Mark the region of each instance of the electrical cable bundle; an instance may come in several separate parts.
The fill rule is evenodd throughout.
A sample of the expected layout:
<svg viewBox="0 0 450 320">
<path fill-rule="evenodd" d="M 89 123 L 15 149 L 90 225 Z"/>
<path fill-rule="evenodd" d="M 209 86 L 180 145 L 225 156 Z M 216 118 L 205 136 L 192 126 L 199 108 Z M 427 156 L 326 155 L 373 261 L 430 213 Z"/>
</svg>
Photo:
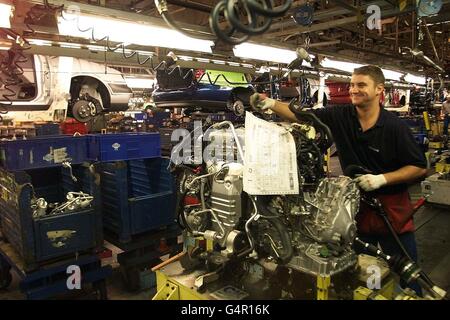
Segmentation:
<svg viewBox="0 0 450 320">
<path fill-rule="evenodd" d="M 19 85 L 24 81 L 20 78 L 24 73 L 22 65 L 28 61 L 27 57 L 24 54 L 25 51 L 30 49 L 29 43 L 22 37 L 11 30 L 6 29 L 2 29 L 7 35 L 15 41 L 12 46 L 8 51 L 8 57 L 1 61 L 0 68 L 0 83 L 6 92 L 1 95 L 0 110 L 0 114 L 7 114 L 12 103 L 12 98 L 16 97 L 17 93 L 11 88 Z M 5 78 L 1 77 L 5 75 Z"/>
</svg>

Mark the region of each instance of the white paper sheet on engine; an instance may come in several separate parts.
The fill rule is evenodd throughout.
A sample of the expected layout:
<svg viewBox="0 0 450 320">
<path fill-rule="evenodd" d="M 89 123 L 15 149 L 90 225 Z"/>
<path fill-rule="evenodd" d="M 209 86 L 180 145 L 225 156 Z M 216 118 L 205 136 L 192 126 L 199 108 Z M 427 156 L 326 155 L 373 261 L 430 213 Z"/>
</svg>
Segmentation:
<svg viewBox="0 0 450 320">
<path fill-rule="evenodd" d="M 277 125 L 258 118 L 246 111 L 245 126 L 245 162 L 243 178 L 243 185 L 244 191 L 251 195 L 299 194 L 299 187 L 297 170 L 296 147 L 292 135 L 283 128 Z"/>
</svg>

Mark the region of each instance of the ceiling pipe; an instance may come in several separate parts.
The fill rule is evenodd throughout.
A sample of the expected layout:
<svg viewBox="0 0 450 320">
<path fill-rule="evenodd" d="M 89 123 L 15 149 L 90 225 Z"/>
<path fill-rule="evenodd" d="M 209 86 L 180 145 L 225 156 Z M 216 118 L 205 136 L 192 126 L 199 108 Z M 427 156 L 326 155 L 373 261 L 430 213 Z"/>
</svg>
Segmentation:
<svg viewBox="0 0 450 320">
<path fill-rule="evenodd" d="M 423 19 L 422 23 L 424 28 L 425 28 L 427 36 L 430 42 L 434 53 L 437 60 L 438 61 L 440 61 L 440 59 L 437 52 L 434 42 L 431 35 L 428 27 L 425 21 L 425 19 Z"/>
</svg>

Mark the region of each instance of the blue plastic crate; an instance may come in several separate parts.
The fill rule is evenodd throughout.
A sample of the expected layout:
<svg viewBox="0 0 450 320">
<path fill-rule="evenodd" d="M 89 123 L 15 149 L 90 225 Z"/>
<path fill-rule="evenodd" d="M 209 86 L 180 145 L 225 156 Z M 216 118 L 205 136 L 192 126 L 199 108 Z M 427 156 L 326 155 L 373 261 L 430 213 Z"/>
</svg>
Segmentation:
<svg viewBox="0 0 450 320">
<path fill-rule="evenodd" d="M 105 162 L 116 161 L 151 158 L 160 157 L 161 153 L 160 148 L 160 137 L 159 133 L 121 133 L 117 134 L 100 134 L 88 135 L 88 160 Z"/>
<path fill-rule="evenodd" d="M 0 187 L 4 190 L 0 198 L 0 220 L 3 235 L 24 261 L 24 267 L 27 271 L 36 269 L 41 265 L 51 261 L 95 249 L 101 246 L 103 242 L 103 232 L 98 181 L 88 165 L 75 165 L 72 170 L 78 181 L 74 182 L 70 177 L 68 168 L 51 168 L 23 171 L 10 172 L 0 168 Z M 81 191 L 94 196 L 91 206 L 68 213 L 38 217 L 32 217 L 31 199 L 33 195 L 45 198 L 47 202 L 51 203 L 56 201 L 60 203 L 64 202 L 67 191 Z"/>
<path fill-rule="evenodd" d="M 105 229 L 116 236 L 123 243 L 130 241 L 132 236 L 173 224 L 175 220 L 175 203 L 176 199 L 174 178 L 167 168 L 169 159 L 155 158 L 153 159 L 123 161 L 111 163 L 104 163 L 101 167 L 101 184 L 102 206 L 103 224 Z"/>
<path fill-rule="evenodd" d="M 85 136 L 58 135 L 56 136 L 44 136 L 32 138 L 25 140 L 18 140 L 4 141 L 0 142 L 0 160 L 1 166 L 8 170 L 24 170 L 49 167 L 60 166 L 63 161 L 68 161 L 73 164 L 79 164 L 86 161 L 87 153 L 87 141 Z"/>
</svg>

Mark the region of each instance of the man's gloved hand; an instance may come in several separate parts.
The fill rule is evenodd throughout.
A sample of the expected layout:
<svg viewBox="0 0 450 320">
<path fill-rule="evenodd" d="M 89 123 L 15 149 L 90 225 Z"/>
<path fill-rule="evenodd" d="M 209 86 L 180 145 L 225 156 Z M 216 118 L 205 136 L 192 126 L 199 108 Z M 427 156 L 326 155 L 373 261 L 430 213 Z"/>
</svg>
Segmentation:
<svg viewBox="0 0 450 320">
<path fill-rule="evenodd" d="M 378 189 L 383 186 L 387 184 L 387 181 L 383 174 L 376 175 L 370 174 L 365 174 L 355 179 L 359 186 L 366 191 L 372 191 Z"/>
<path fill-rule="evenodd" d="M 273 108 L 275 104 L 275 100 L 267 97 L 265 95 L 257 93 L 254 93 L 250 98 L 250 104 L 255 110 L 259 110 L 259 109 L 263 111 L 266 110 Z"/>
</svg>

